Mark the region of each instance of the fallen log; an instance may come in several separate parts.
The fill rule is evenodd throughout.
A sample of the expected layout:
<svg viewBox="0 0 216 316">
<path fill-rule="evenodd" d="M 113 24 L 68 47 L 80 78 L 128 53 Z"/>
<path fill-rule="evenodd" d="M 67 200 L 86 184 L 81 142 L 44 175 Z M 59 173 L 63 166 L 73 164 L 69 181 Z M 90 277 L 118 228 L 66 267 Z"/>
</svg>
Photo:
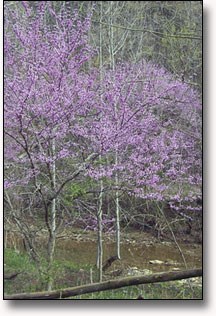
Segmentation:
<svg viewBox="0 0 216 316">
<path fill-rule="evenodd" d="M 58 299 L 76 296 L 78 295 L 96 292 L 120 288 L 135 285 L 151 283 L 164 282 L 203 276 L 202 275 L 202 269 L 192 269 L 194 270 L 176 271 L 166 272 L 149 275 L 133 277 L 129 277 L 120 279 L 107 281 L 99 283 L 96 283 L 58 290 L 41 292 L 27 293 L 14 294 L 10 295 L 5 295 L 3 299 L 10 300 L 37 300 Z"/>
</svg>

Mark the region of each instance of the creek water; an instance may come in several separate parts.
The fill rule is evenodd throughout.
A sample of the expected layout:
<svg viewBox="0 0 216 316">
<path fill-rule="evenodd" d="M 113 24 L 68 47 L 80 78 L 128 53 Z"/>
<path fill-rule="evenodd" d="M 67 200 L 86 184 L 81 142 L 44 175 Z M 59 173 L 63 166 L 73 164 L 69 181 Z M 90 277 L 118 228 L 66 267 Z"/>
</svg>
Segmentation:
<svg viewBox="0 0 216 316">
<path fill-rule="evenodd" d="M 149 234 L 138 231 L 129 231 L 129 232 L 121 234 L 121 260 L 114 261 L 110 269 L 113 270 L 121 268 L 126 269 L 133 267 L 140 269 L 148 269 L 154 272 L 174 270 L 174 269 L 186 269 L 200 268 L 202 265 L 202 245 L 191 243 L 179 243 L 180 252 L 176 244 L 172 241 L 160 241 Z M 57 236 L 55 254 L 55 258 L 61 261 L 70 261 L 78 265 L 83 266 L 85 265 L 94 267 L 96 263 L 97 249 L 97 237 L 96 232 L 77 230 L 68 231 L 68 230 Z M 116 254 L 115 235 L 105 233 L 103 240 L 103 261 Z M 13 237 L 7 238 L 7 246 L 17 249 L 24 250 L 22 238 L 16 235 Z M 42 250 L 46 243 L 44 234 L 37 238 L 37 244 L 42 246 Z M 187 265 L 187 268 L 184 263 L 183 256 Z M 15 240 L 15 244 L 11 241 Z"/>
<path fill-rule="evenodd" d="M 122 268 L 136 267 L 139 269 L 148 269 L 156 272 L 163 271 L 167 271 L 179 268 L 180 269 L 186 268 L 184 262 L 182 255 L 183 255 L 187 265 L 187 268 L 197 268 L 202 266 L 202 246 L 198 244 L 179 244 L 181 251 L 181 253 L 176 245 L 173 241 L 167 242 L 159 241 L 141 232 L 134 232 L 123 235 L 121 245 L 121 261 L 115 261 L 112 265 L 112 269 L 121 267 Z M 88 235 L 88 236 L 84 238 L 75 237 L 69 238 L 58 238 L 56 245 L 56 258 L 59 259 L 69 260 L 75 263 L 80 264 L 95 265 L 96 261 L 97 247 L 96 235 Z M 115 249 L 116 249 L 114 240 L 114 236 L 106 235 L 103 241 L 103 254 L 104 260 L 116 254 Z M 157 262 L 156 260 L 160 261 L 162 262 Z"/>
</svg>

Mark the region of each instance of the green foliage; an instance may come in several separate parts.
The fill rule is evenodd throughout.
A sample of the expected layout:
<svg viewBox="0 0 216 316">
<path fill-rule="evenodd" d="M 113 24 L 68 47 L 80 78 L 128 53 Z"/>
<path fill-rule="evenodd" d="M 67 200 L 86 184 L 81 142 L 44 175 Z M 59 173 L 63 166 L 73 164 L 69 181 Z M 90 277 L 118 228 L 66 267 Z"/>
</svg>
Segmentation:
<svg viewBox="0 0 216 316">
<path fill-rule="evenodd" d="M 41 277 L 39 273 L 38 268 L 31 260 L 30 262 L 28 255 L 24 253 L 11 249 L 5 249 L 4 254 L 4 271 L 9 274 L 16 272 L 22 272 L 13 280 L 6 280 L 4 283 L 4 289 L 5 293 L 14 293 L 25 292 L 23 291 L 29 292 L 36 291 L 43 288 L 42 286 Z"/>
<path fill-rule="evenodd" d="M 4 255 L 5 263 L 5 270 L 9 272 L 12 271 L 30 271 L 34 270 L 34 265 L 31 261 L 30 263 L 29 257 L 25 254 L 18 252 L 20 251 L 9 249 L 5 249 Z"/>
<path fill-rule="evenodd" d="M 53 263 L 52 268 L 47 275 L 47 268 L 48 264 L 46 258 L 41 255 L 40 261 L 41 259 L 40 270 L 34 262 L 30 261 L 26 253 L 7 248 L 4 255 L 5 273 L 22 272 L 13 280 L 5 280 L 5 293 L 10 294 L 14 293 L 29 292 L 42 291 L 47 289 L 47 284 L 51 277 L 54 282 L 54 286 L 56 289 L 71 286 L 75 286 L 83 283 L 82 279 L 79 275 L 80 270 L 84 271 L 89 280 L 89 273 L 91 266 L 90 264 L 83 264 L 74 262 L 67 260 L 59 260 L 55 259 Z"/>
<path fill-rule="evenodd" d="M 78 182 L 69 183 L 66 189 L 64 194 L 63 199 L 65 206 L 70 207 L 73 205 L 73 200 L 80 197 L 85 197 L 86 194 L 96 186 L 96 184 L 94 180 L 89 177 L 85 177 L 82 182 Z"/>
<path fill-rule="evenodd" d="M 85 194 L 86 192 L 86 185 L 83 183 L 73 183 L 69 185 L 71 186 L 69 188 L 68 192 L 69 190 L 69 195 L 68 195 L 72 200 L 80 196 Z"/>
</svg>

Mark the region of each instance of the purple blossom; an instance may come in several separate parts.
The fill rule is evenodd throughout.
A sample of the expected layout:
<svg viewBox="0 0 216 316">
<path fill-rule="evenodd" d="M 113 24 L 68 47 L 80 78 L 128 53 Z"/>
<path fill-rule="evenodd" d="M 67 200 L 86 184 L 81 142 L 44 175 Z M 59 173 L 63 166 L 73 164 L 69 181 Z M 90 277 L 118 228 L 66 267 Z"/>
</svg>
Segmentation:
<svg viewBox="0 0 216 316">
<path fill-rule="evenodd" d="M 25 185 L 41 177 L 49 178 L 51 168 L 55 161 L 57 175 L 67 177 L 61 167 L 62 162 L 71 164 L 73 169 L 79 169 L 91 153 L 97 153 L 104 162 L 91 160 L 82 175 L 98 180 L 102 178 L 114 179 L 117 172 L 121 188 L 144 199 L 155 199 L 160 201 L 168 197 L 168 184 L 200 186 L 201 180 L 201 154 L 200 150 L 201 124 L 199 95 L 188 85 L 177 80 L 164 69 L 143 60 L 136 64 L 125 63 L 117 65 L 115 71 L 105 69 L 102 83 L 99 70 L 91 69 L 88 73 L 84 66 L 95 52 L 87 43 L 87 33 L 90 27 L 90 15 L 81 21 L 76 11 L 71 18 L 63 11 L 57 13 L 52 6 L 52 2 L 44 2 L 38 4 L 34 19 L 30 19 L 28 2 L 22 1 L 26 13 L 24 24 L 18 18 L 13 25 L 10 20 L 6 19 L 5 28 L 6 32 L 5 41 L 5 155 L 6 159 L 20 167 L 15 179 L 12 173 L 8 172 L 6 182 L 8 188 L 18 182 Z M 169 197 L 178 209 L 182 199 L 182 192 L 174 193 L 170 190 Z M 53 26 L 44 24 L 44 14 L 51 14 L 53 21 Z M 118 153 L 118 163 L 113 159 L 116 152 Z M 51 147 L 55 141 L 55 150 Z"/>
</svg>

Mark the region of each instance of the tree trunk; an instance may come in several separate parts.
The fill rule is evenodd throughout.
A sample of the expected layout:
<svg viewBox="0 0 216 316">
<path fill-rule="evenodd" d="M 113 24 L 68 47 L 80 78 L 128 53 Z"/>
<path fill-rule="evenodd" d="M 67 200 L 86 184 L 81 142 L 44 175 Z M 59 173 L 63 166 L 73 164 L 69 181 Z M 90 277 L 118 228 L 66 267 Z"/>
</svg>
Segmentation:
<svg viewBox="0 0 216 316">
<path fill-rule="evenodd" d="M 115 177 L 116 193 L 115 197 L 116 207 L 116 252 L 118 259 L 121 259 L 120 254 L 120 212 L 119 197 L 119 193 L 118 188 L 119 182 L 118 175 L 117 172 Z M 118 154 L 116 151 L 116 162 L 117 160 Z"/>
<path fill-rule="evenodd" d="M 47 270 L 48 276 L 48 282 L 47 286 L 48 292 L 52 290 L 53 281 L 52 272 L 52 268 L 54 256 L 56 237 L 56 200 L 55 197 L 52 201 L 51 207 L 50 226 L 49 232 L 48 249 L 48 272 Z M 55 192 L 56 186 L 56 169 L 55 160 L 52 164 L 52 171 L 51 169 L 52 175 L 52 188 L 53 192 Z M 52 152 L 54 158 L 55 152 L 55 139 L 53 139 L 52 146 Z"/>
<path fill-rule="evenodd" d="M 102 213 L 103 195 L 103 180 L 100 180 L 100 190 L 99 201 L 97 217 L 98 227 L 98 240 L 97 263 L 97 267 L 99 271 L 99 282 L 102 282 L 103 272 L 103 244 L 102 237 L 103 239 L 102 232 L 102 228 L 103 230 L 102 223 Z"/>
<path fill-rule="evenodd" d="M 63 298 L 76 296 L 78 295 L 96 292 L 114 289 L 135 285 L 152 283 L 163 282 L 178 280 L 190 278 L 195 277 L 202 277 L 202 269 L 193 269 L 195 270 L 177 271 L 158 273 L 154 274 L 145 276 L 129 277 L 116 280 L 107 281 L 100 283 L 89 284 L 76 287 L 47 292 L 23 293 L 19 294 L 5 295 L 3 299 L 13 300 L 18 299 L 22 300 L 27 299 L 59 299 Z"/>
<path fill-rule="evenodd" d="M 103 252 L 102 233 L 102 228 L 103 230 L 102 223 L 102 215 L 103 195 L 103 181 L 101 178 L 100 183 L 100 191 L 98 205 L 97 217 L 98 231 L 97 253 L 97 266 L 99 273 L 99 282 L 102 282 L 103 272 Z M 102 25 L 100 22 L 100 27 L 99 31 L 100 37 L 99 56 L 100 66 L 100 80 L 101 86 L 102 88 L 103 72 L 103 68 L 102 70 L 103 64 L 102 44 Z M 100 21 L 102 21 L 103 11 L 103 3 L 101 0 L 100 5 Z M 101 159 L 101 154 L 99 157 L 99 162 Z M 100 168 L 101 170 L 101 166 L 100 164 Z M 101 96 L 102 98 L 102 93 Z"/>
<path fill-rule="evenodd" d="M 119 260 L 120 258 L 120 215 L 119 194 L 119 190 L 118 192 L 119 184 L 119 178 L 118 173 L 116 170 L 115 179 L 115 184 L 116 190 L 115 194 L 116 218 L 116 253 Z M 110 1 L 109 4 L 109 48 L 110 62 L 110 66 L 113 71 L 115 70 L 115 65 L 114 46 L 114 40 L 113 25 L 112 27 L 113 21 L 113 1 Z M 118 164 L 118 148 L 116 148 L 115 153 L 115 166 L 119 165 Z M 117 105 L 116 102 L 114 106 L 115 114 L 115 119 L 118 120 L 117 110 Z"/>
</svg>

